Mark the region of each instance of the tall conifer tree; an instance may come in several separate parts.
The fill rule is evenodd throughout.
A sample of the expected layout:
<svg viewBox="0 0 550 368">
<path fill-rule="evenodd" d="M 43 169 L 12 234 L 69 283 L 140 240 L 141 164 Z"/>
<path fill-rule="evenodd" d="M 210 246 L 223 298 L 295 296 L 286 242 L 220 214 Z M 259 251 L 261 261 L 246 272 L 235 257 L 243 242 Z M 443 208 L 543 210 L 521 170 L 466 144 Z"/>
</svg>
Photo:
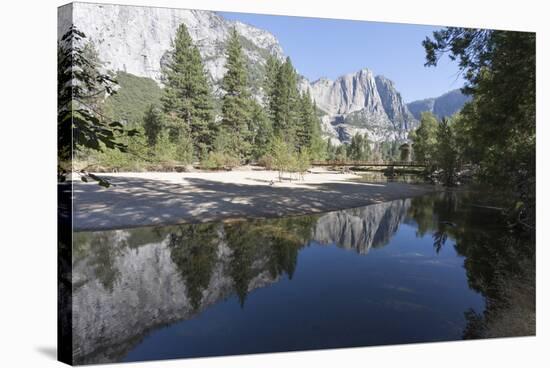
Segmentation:
<svg viewBox="0 0 550 368">
<path fill-rule="evenodd" d="M 178 28 L 171 53 L 171 57 L 168 63 L 163 69 L 163 75 L 165 86 L 164 95 L 162 99 L 164 110 L 167 114 L 169 120 L 172 124 L 172 138 L 183 145 L 187 145 L 192 142 L 195 157 L 203 155 L 211 146 L 214 126 L 213 121 L 213 108 L 211 91 L 198 48 L 194 45 L 185 25 L 181 24 Z"/>
<path fill-rule="evenodd" d="M 276 108 L 275 105 L 275 101 L 276 87 L 279 70 L 282 64 L 274 55 L 270 55 L 266 62 L 265 71 L 265 77 L 263 87 L 265 95 L 264 100 L 264 106 L 265 106 L 270 119 L 273 120 Z"/>
<path fill-rule="evenodd" d="M 317 118 L 313 103 L 312 103 L 309 91 L 307 91 L 301 95 L 299 100 L 300 104 L 300 110 L 299 119 L 296 131 L 297 140 L 296 145 L 299 150 L 306 148 L 310 149 L 312 145 L 313 141 L 313 137 L 315 133 L 315 125 L 318 124 Z"/>
<path fill-rule="evenodd" d="M 270 147 L 270 144 L 273 138 L 273 130 L 272 125 L 265 111 L 260 104 L 255 101 L 251 101 L 251 111 L 248 128 L 250 134 L 249 139 L 251 146 L 251 154 L 254 159 L 258 159 L 267 153 Z"/>
<path fill-rule="evenodd" d="M 222 81 L 222 89 L 226 92 L 223 97 L 222 114 L 222 129 L 229 134 L 230 140 L 230 150 L 240 158 L 244 158 L 248 153 L 249 149 L 248 139 L 249 131 L 248 133 L 249 110 L 251 99 L 247 84 L 248 80 L 244 55 L 237 31 L 233 28 L 228 41 L 226 53 L 227 59 L 226 65 L 227 71 Z"/>
<path fill-rule="evenodd" d="M 298 119 L 299 103 L 299 95 L 297 87 L 297 78 L 296 73 L 289 57 L 287 57 L 286 61 L 282 64 L 278 71 L 273 97 L 274 110 L 273 113 L 273 121 L 275 134 L 282 136 L 287 142 L 295 144 L 296 123 Z"/>
</svg>

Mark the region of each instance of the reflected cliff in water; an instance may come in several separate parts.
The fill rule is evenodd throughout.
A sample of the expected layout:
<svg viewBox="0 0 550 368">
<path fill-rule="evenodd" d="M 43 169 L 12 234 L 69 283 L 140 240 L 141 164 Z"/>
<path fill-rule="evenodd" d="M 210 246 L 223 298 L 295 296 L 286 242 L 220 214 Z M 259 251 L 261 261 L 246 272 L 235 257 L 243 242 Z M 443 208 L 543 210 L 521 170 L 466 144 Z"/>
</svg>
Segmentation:
<svg viewBox="0 0 550 368">
<path fill-rule="evenodd" d="M 484 290 L 492 281 L 488 275 L 494 272 L 485 268 L 487 254 L 471 245 L 488 240 L 503 229 L 501 223 L 477 208 L 465 205 L 465 195 L 443 194 L 395 201 L 319 215 L 263 220 L 156 227 L 96 232 L 76 233 L 73 246 L 73 355 L 77 364 L 322 348 L 461 339 L 473 323 L 464 317 L 465 311 L 481 319 L 490 290 Z M 500 260 L 510 255 L 492 254 Z"/>
</svg>

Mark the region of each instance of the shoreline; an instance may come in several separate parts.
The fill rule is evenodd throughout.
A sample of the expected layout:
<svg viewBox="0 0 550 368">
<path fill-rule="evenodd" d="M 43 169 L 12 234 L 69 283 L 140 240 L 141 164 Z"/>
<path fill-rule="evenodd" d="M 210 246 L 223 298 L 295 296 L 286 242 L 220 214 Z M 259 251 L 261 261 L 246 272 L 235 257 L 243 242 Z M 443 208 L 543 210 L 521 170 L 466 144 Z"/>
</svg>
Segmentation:
<svg viewBox="0 0 550 368">
<path fill-rule="evenodd" d="M 74 205 L 73 220 L 73 231 L 78 232 L 123 229 L 151 226 L 166 226 L 182 224 L 252 220 L 310 215 L 314 215 L 427 194 L 437 190 L 433 185 L 423 184 L 359 182 L 360 175 L 339 173 L 334 171 L 314 170 L 304 176 L 304 180 L 278 181 L 278 172 L 265 170 L 237 170 L 227 172 L 134 172 L 99 174 L 115 184 L 109 188 L 100 187 L 97 183 L 85 183 L 77 180 L 72 181 Z"/>
</svg>

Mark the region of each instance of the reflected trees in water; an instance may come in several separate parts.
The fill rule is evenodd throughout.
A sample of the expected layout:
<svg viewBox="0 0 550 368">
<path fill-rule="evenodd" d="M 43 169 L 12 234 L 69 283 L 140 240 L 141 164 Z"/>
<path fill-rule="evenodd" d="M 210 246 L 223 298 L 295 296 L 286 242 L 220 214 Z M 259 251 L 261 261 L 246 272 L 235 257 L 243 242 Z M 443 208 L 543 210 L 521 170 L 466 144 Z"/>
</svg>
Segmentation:
<svg viewBox="0 0 550 368">
<path fill-rule="evenodd" d="M 296 268 L 298 250 L 308 243 L 311 237 L 311 232 L 316 220 L 316 216 L 303 216 L 305 217 L 245 222 L 240 222 L 226 225 L 225 230 L 227 243 L 232 252 L 230 262 L 230 274 L 233 279 L 236 293 L 242 308 L 245 302 L 251 280 L 265 271 L 269 271 L 270 276 L 273 280 L 285 273 L 291 280 Z M 265 264 L 254 262 L 260 259 L 266 259 Z"/>
<path fill-rule="evenodd" d="M 177 268 L 182 279 L 186 286 L 189 300 L 194 310 L 198 309 L 201 304 L 203 292 L 209 285 L 213 270 L 217 259 L 216 254 L 220 243 L 219 229 L 220 225 L 216 224 L 199 224 L 201 225 L 181 226 L 176 227 L 173 232 L 168 234 L 168 245 L 170 249 L 171 258 Z"/>
<path fill-rule="evenodd" d="M 409 211 L 410 218 L 418 225 L 417 236 L 423 236 L 427 233 L 432 233 L 434 249 L 438 254 L 448 239 L 452 239 L 457 253 L 464 257 L 464 264 L 470 288 L 482 294 L 486 301 L 486 309 L 481 315 L 469 309 L 465 314 L 467 325 L 462 336 L 468 339 L 475 338 L 530 335 L 535 334 L 535 242 L 534 233 L 518 230 L 509 226 L 505 214 L 494 206 L 483 206 L 483 193 L 472 192 L 460 193 L 448 191 L 437 195 L 414 198 Z"/>
</svg>

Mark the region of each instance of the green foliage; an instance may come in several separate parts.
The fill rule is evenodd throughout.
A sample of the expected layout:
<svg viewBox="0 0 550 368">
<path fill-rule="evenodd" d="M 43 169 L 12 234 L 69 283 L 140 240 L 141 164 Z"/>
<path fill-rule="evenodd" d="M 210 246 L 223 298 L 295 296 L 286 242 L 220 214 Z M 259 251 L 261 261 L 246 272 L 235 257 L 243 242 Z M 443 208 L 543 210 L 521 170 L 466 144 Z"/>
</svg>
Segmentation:
<svg viewBox="0 0 550 368">
<path fill-rule="evenodd" d="M 144 115 L 143 120 L 143 125 L 144 131 L 149 147 L 154 147 L 157 143 L 159 135 L 163 128 L 163 118 L 162 111 L 157 107 L 153 104 L 150 104 L 147 110 Z"/>
<path fill-rule="evenodd" d="M 273 159 L 272 163 L 274 168 L 279 172 L 279 180 L 282 180 L 282 176 L 285 171 L 291 171 L 295 167 L 295 163 L 296 159 L 294 153 L 293 146 L 288 143 L 280 136 L 276 136 L 272 141 L 271 150 L 271 155 Z"/>
<path fill-rule="evenodd" d="M 251 154 L 252 158 L 257 160 L 266 154 L 269 150 L 270 143 L 273 138 L 273 129 L 272 124 L 263 108 L 255 101 L 251 99 L 251 111 L 248 124 L 249 140 L 251 148 Z"/>
<path fill-rule="evenodd" d="M 421 126 L 411 133 L 410 137 L 413 142 L 414 155 L 416 160 L 429 162 L 435 167 L 442 170 L 442 178 L 443 184 L 450 186 L 455 185 L 457 180 L 457 172 L 460 167 L 461 157 L 461 150 L 459 146 L 459 139 L 457 134 L 458 124 L 456 123 L 460 118 L 456 117 L 451 120 L 444 118 L 439 123 L 435 116 L 428 112 L 422 112 Z"/>
<path fill-rule="evenodd" d="M 58 179 L 63 182 L 66 176 L 72 169 L 72 164 L 73 155 L 80 153 L 84 150 L 102 151 L 106 148 L 126 152 L 128 148 L 125 144 L 120 142 L 121 138 L 135 136 L 138 131 L 125 129 L 121 123 L 107 119 L 98 107 L 105 96 L 115 94 L 116 82 L 110 74 L 101 72 L 102 65 L 91 43 L 85 43 L 86 35 L 73 26 L 62 38 L 58 44 Z M 97 176 L 91 176 L 87 171 L 82 171 L 84 181 L 89 179 L 96 180 Z M 98 180 L 101 185 L 108 186 L 108 182 L 104 180 Z"/>
<path fill-rule="evenodd" d="M 347 161 L 347 144 L 343 144 L 339 146 L 338 146 L 335 151 L 335 160 L 343 162 Z"/>
<path fill-rule="evenodd" d="M 105 100 L 104 109 L 106 114 L 116 120 L 120 121 L 128 126 L 134 127 L 141 124 L 144 115 L 151 105 L 160 106 L 161 101 L 162 91 L 155 81 L 149 78 L 139 77 L 125 72 L 119 71 L 116 75 L 116 79 L 119 85 L 116 94 L 110 96 Z"/>
<path fill-rule="evenodd" d="M 251 58 L 245 57 L 245 66 L 248 77 L 248 86 L 251 93 L 256 95 L 259 94 L 263 85 L 263 79 L 265 75 L 265 66 L 261 63 L 252 60 Z M 239 41 L 245 51 L 244 54 L 248 54 L 249 52 L 253 52 L 258 54 L 267 59 L 272 56 L 269 51 L 264 48 L 259 47 L 255 45 L 252 41 L 245 37 L 239 34 Z"/>
<path fill-rule="evenodd" d="M 453 127 L 451 125 L 449 120 L 444 118 L 438 126 L 437 135 L 437 141 L 435 157 L 438 167 L 443 170 L 443 183 L 448 186 L 453 186 L 456 182 L 456 175 L 459 165 L 459 160 L 455 134 Z"/>
<path fill-rule="evenodd" d="M 373 148 L 370 154 L 370 159 L 374 161 L 396 161 L 400 160 L 399 142 L 395 141 L 383 141 L 381 142 L 377 142 L 373 144 Z"/>
<path fill-rule="evenodd" d="M 254 275 L 254 271 L 253 267 L 254 257 L 258 252 L 258 246 L 257 237 L 252 235 L 255 229 L 251 229 L 245 223 L 232 226 L 228 226 L 225 228 L 228 245 L 232 251 L 231 258 L 229 264 L 230 270 L 230 274 L 233 280 L 234 287 L 240 303 L 242 308 L 248 294 L 248 286 Z"/>
<path fill-rule="evenodd" d="M 326 145 L 321 136 L 319 109 L 312 100 L 309 91 L 300 95 L 298 88 L 298 77 L 289 57 L 283 64 L 273 56 L 267 59 L 265 79 L 263 87 L 265 92 L 265 104 L 268 117 L 272 125 L 270 135 L 282 138 L 297 151 L 307 150 L 310 158 L 323 159 L 327 156 Z"/>
<path fill-rule="evenodd" d="M 436 66 L 442 55 L 448 53 L 450 60 L 458 60 L 460 69 L 465 72 L 465 78 L 470 82 L 465 91 L 471 91 L 471 87 L 475 86 L 479 80 L 479 71 L 490 65 L 495 52 L 495 48 L 492 30 L 454 27 L 447 27 L 439 31 L 433 32 L 433 40 L 428 37 L 422 42 L 426 52 L 426 66 Z"/>
<path fill-rule="evenodd" d="M 263 83 L 263 87 L 265 95 L 264 98 L 264 105 L 266 106 L 268 115 L 271 121 L 275 121 L 276 101 L 275 97 L 277 94 L 277 80 L 282 63 L 275 57 L 271 55 L 267 60 L 265 70 L 265 75 Z"/>
<path fill-rule="evenodd" d="M 365 160 L 369 160 L 371 157 L 371 149 L 367 134 L 363 135 L 356 133 L 352 138 L 350 145 L 347 148 L 347 156 L 352 160 L 358 160 L 356 161 Z"/>
<path fill-rule="evenodd" d="M 127 148 L 127 152 L 123 152 L 117 149 L 102 147 L 101 151 L 87 150 L 81 155 L 85 157 L 87 163 L 93 168 L 102 169 L 109 169 L 115 171 L 125 170 L 136 171 L 143 171 L 147 164 L 147 157 L 148 153 L 146 140 L 142 126 L 135 129 L 139 134 L 135 136 L 123 138 L 120 140 Z"/>
<path fill-rule="evenodd" d="M 316 115 L 314 105 L 313 105 L 309 91 L 307 91 L 299 97 L 299 113 L 298 124 L 296 128 L 296 148 L 299 149 L 303 147 L 310 149 L 313 141 L 313 134 L 318 130 L 315 128 L 319 126 L 319 121 Z"/>
<path fill-rule="evenodd" d="M 320 134 L 314 134 L 313 137 L 310 150 L 311 154 L 311 158 L 314 160 L 326 160 L 328 156 L 327 154 L 327 150 L 326 148 L 327 144 Z"/>
<path fill-rule="evenodd" d="M 177 144 L 173 142 L 167 130 L 162 130 L 159 135 L 157 140 L 157 144 L 153 147 L 149 147 L 150 153 L 153 162 L 163 164 L 177 163 L 177 157 L 176 153 L 178 148 Z M 184 162 L 188 163 L 189 161 Z"/>
<path fill-rule="evenodd" d="M 536 37 L 534 33 L 472 29 L 450 27 L 433 33 L 433 39 L 427 38 L 423 44 L 426 50 L 427 65 L 435 65 L 443 54 L 448 53 L 451 58 L 460 60 L 460 68 L 465 74 L 467 81 L 464 91 L 472 95 L 473 99 L 462 111 L 458 131 L 462 136 L 456 140 L 465 146 L 460 147 L 467 161 L 477 165 L 481 168 L 480 180 L 502 189 L 507 190 L 516 196 L 518 203 L 523 203 L 518 220 L 530 227 L 534 226 L 535 212 L 535 176 L 536 92 Z"/>
<path fill-rule="evenodd" d="M 248 124 L 249 120 L 251 98 L 248 88 L 248 80 L 244 56 L 237 31 L 234 28 L 231 32 L 226 51 L 227 60 L 226 65 L 227 71 L 222 81 L 222 88 L 225 92 L 222 102 L 222 128 L 230 138 L 230 148 L 231 152 L 241 159 L 247 156 L 250 150 Z"/>
<path fill-rule="evenodd" d="M 112 96 L 98 104 L 110 116 L 117 116 L 124 120 L 126 125 L 136 127 L 145 135 L 146 139 L 122 140 L 132 145 L 133 154 L 127 156 L 108 150 L 103 154 L 92 153 L 88 150 L 79 158 L 102 170 L 141 170 L 149 168 L 161 168 L 190 163 L 198 159 L 205 168 L 227 168 L 235 166 L 235 158 L 241 161 L 259 160 L 271 167 L 274 159 L 271 154 L 274 136 L 278 135 L 288 143 L 291 154 L 287 158 L 286 170 L 300 171 L 296 168 L 299 152 L 306 151 L 310 160 L 328 157 L 326 144 L 321 136 L 320 113 L 308 92 L 300 95 L 298 91 L 297 75 L 289 59 L 284 63 L 269 55 L 267 65 L 261 67 L 261 73 L 265 73 L 262 85 L 265 92 L 264 107 L 252 98 L 250 91 L 260 87 L 250 85 L 250 69 L 242 47 L 251 48 L 248 41 L 233 30 L 228 40 L 218 45 L 225 48 L 227 58 L 227 70 L 221 85 L 224 92 L 221 102 L 221 122 L 215 122 L 210 89 L 200 55 L 184 25 L 177 29 L 167 63 L 162 70 L 162 76 L 165 87 L 162 91 L 154 81 L 120 72 L 121 84 L 118 95 Z"/>
<path fill-rule="evenodd" d="M 260 222 L 252 221 L 243 221 L 225 225 L 224 230 L 229 248 L 232 250 L 229 266 L 229 270 L 239 302 L 243 306 L 246 300 L 250 283 L 252 279 L 266 270 L 257 260 L 262 259 L 267 260 L 267 268 L 274 279 L 285 272 L 291 280 L 296 268 L 298 251 L 308 242 L 313 227 L 317 219 L 317 216 L 303 216 L 303 217 L 266 220 Z"/>
<path fill-rule="evenodd" d="M 308 149 L 304 148 L 297 154 L 295 166 L 295 170 L 298 172 L 302 179 L 307 170 L 311 167 L 311 155 Z"/>
<path fill-rule="evenodd" d="M 178 270 L 182 279 L 185 283 L 187 291 L 187 295 L 190 300 L 192 307 L 196 310 L 200 307 L 202 299 L 202 293 L 208 287 L 215 263 L 219 240 L 216 229 L 217 224 L 201 224 L 190 226 L 180 226 L 177 232 L 169 234 L 169 245 L 171 258 Z"/>
<path fill-rule="evenodd" d="M 484 203 L 495 200 L 495 192 L 491 190 L 491 195 L 474 191 L 463 192 L 459 195 L 454 191 L 446 191 L 430 196 L 421 196 L 413 198 L 408 214 L 418 226 L 418 237 L 423 236 L 428 233 L 434 233 L 434 248 L 438 253 L 444 245 L 453 246 L 457 253 L 465 257 L 464 264 L 470 288 L 486 298 L 485 312 L 481 315 L 471 312 L 465 313 L 468 324 L 464 331 L 464 338 L 491 337 L 491 326 L 495 323 L 508 330 L 504 336 L 535 334 L 535 324 L 530 321 L 535 318 L 535 236 L 516 231 L 500 231 L 505 225 L 505 218 L 500 211 L 473 206 L 472 203 Z M 511 199 L 507 196 L 505 203 Z M 518 326 L 517 321 L 523 322 Z M 446 242 L 447 238 L 453 241 Z"/>
<path fill-rule="evenodd" d="M 258 164 L 268 170 L 271 170 L 275 169 L 274 163 L 274 159 L 272 155 L 270 153 L 266 153 L 258 159 Z"/>
<path fill-rule="evenodd" d="M 239 165 L 240 161 L 238 157 L 233 156 L 229 153 L 217 151 L 210 151 L 207 155 L 201 162 L 201 168 L 207 169 L 214 170 L 224 169 L 229 170 Z"/>
<path fill-rule="evenodd" d="M 336 160 L 336 153 L 337 147 L 334 145 L 332 143 L 330 139 L 328 139 L 326 143 L 326 158 L 331 161 Z"/>
<path fill-rule="evenodd" d="M 163 78 L 165 85 L 162 101 L 164 110 L 167 115 L 167 120 L 171 129 L 174 142 L 180 145 L 177 156 L 183 160 L 194 156 L 198 157 L 209 149 L 212 144 L 214 125 L 213 108 L 210 88 L 198 48 L 194 45 L 185 25 L 181 24 L 178 30 L 170 52 L 169 62 L 163 69 Z"/>
<path fill-rule="evenodd" d="M 174 155 L 175 160 L 181 163 L 191 163 L 193 160 L 193 152 L 196 152 L 194 148 L 195 148 L 194 143 L 190 137 L 182 132 L 176 138 L 173 142 L 176 146 L 175 153 L 175 157 Z M 204 147 L 200 145 L 201 153 L 205 152 L 204 151 Z"/>
<path fill-rule="evenodd" d="M 286 61 L 279 67 L 274 87 L 272 90 L 273 95 L 270 98 L 272 110 L 271 115 L 273 119 L 273 126 L 275 134 L 283 137 L 294 146 L 296 138 L 296 128 L 298 125 L 299 113 L 299 93 L 297 87 L 297 76 L 290 59 L 287 57 Z"/>
<path fill-rule="evenodd" d="M 413 143 L 413 147 L 415 159 L 419 161 L 430 161 L 435 158 L 435 154 L 437 142 L 438 120 L 431 112 L 423 112 L 421 116 L 420 126 L 412 133 L 410 137 Z"/>
</svg>

